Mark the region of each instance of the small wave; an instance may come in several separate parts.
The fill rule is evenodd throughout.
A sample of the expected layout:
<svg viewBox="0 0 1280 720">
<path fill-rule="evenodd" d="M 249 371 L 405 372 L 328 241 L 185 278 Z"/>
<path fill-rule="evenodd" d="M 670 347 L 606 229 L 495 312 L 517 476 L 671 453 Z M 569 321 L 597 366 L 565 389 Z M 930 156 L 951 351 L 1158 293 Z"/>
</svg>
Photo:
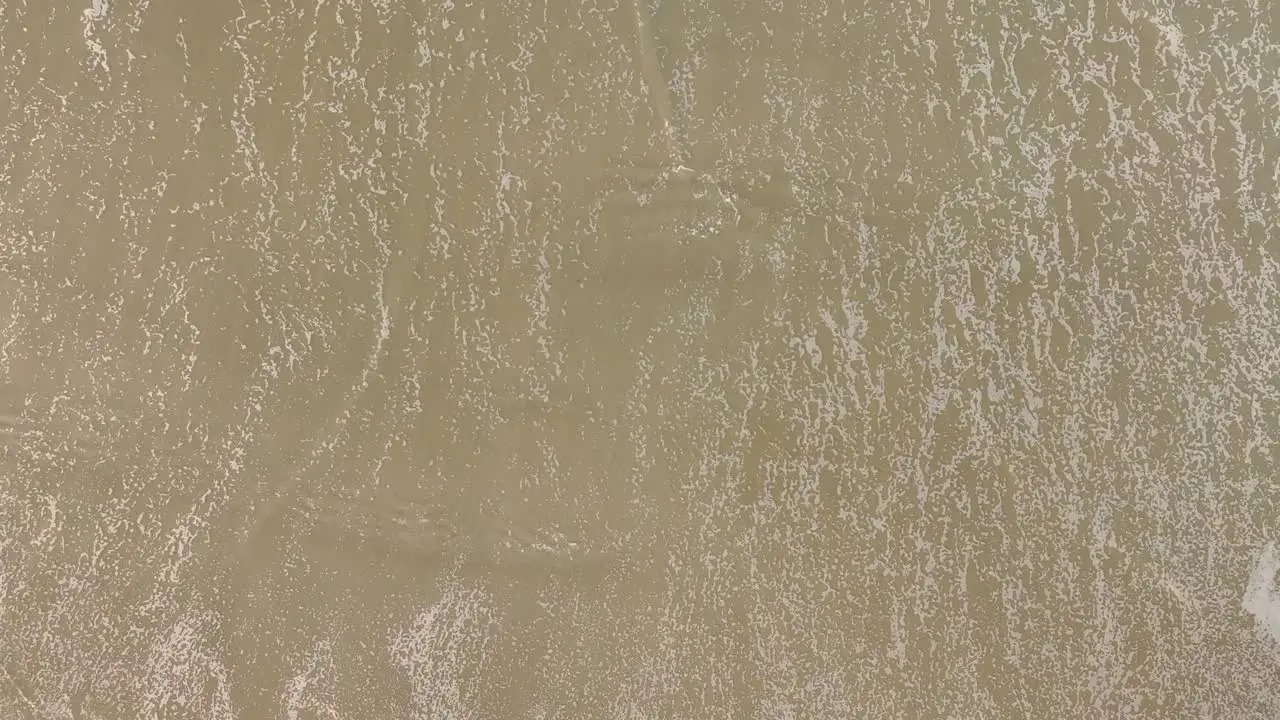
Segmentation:
<svg viewBox="0 0 1280 720">
<path fill-rule="evenodd" d="M 1261 549 L 1248 583 L 1242 602 L 1242 608 L 1254 616 L 1258 623 L 1260 633 L 1280 649 L 1280 589 L 1277 585 L 1277 574 L 1280 570 L 1280 551 L 1273 542 L 1266 545 Z"/>
</svg>

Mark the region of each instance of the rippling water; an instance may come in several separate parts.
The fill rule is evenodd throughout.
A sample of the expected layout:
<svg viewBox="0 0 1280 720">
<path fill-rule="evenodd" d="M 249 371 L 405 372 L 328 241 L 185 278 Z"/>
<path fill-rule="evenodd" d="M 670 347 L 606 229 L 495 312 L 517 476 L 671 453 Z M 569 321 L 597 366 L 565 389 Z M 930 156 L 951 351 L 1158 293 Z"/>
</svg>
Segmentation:
<svg viewBox="0 0 1280 720">
<path fill-rule="evenodd" d="M 1274 718 L 1280 716 L 1280 565 L 1275 544 L 1280 424 L 1280 49 L 1275 8 L 1260 2 L 687 2 L 166 2 L 107 0 L 70 4 L 0 0 L 0 716 L 33 720 L 143 718 Z"/>
</svg>

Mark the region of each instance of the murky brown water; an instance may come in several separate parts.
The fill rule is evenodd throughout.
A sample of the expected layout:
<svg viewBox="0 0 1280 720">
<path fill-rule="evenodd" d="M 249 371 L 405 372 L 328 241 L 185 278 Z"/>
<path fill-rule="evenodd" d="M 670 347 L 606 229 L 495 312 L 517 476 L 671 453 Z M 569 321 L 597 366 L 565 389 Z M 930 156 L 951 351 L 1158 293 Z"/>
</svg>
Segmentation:
<svg viewBox="0 0 1280 720">
<path fill-rule="evenodd" d="M 462 2 L 40 2 L 0 1 L 0 719 L 699 718 L 1275 718 L 1280 716 L 1280 550 L 1275 546 L 1280 432 L 1279 17 L 1267 3 L 1075 2 Z"/>
</svg>

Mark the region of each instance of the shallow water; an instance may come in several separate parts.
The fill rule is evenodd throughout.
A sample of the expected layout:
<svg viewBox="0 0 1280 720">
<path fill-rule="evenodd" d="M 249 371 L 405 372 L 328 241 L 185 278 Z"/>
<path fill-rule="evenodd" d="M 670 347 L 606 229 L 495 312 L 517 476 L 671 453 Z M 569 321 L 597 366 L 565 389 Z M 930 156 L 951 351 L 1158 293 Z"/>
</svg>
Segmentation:
<svg viewBox="0 0 1280 720">
<path fill-rule="evenodd" d="M 33 718 L 1274 718 L 1280 715 L 1280 595 L 1275 547 L 1280 386 L 1277 15 L 1258 3 L 689 2 L 495 3 L 322 0 L 315 4 L 96 0 L 91 5 L 0 4 L 0 491 L 0 717 Z"/>
</svg>

